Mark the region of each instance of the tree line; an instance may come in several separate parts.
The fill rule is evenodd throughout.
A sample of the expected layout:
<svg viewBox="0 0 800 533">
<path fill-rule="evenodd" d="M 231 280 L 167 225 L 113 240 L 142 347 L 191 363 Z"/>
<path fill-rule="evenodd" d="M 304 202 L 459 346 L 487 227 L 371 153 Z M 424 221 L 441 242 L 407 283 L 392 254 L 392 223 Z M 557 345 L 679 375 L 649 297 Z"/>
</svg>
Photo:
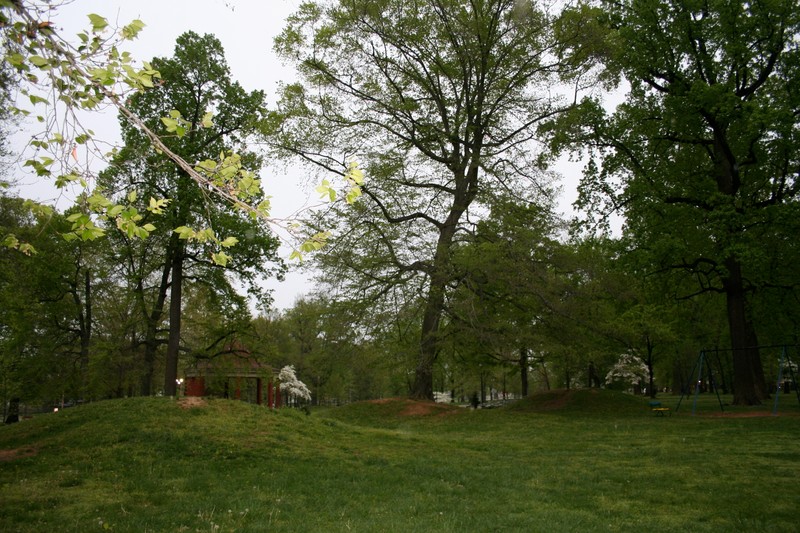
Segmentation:
<svg viewBox="0 0 800 533">
<path fill-rule="evenodd" d="M 302 4 L 275 42 L 275 53 L 296 67 L 299 81 L 284 85 L 277 103 L 268 107 L 261 92 L 246 92 L 230 78 L 221 42 L 189 32 L 179 38 L 173 57 L 152 59 L 159 82 L 135 92 L 125 105 L 142 123 L 122 120 L 123 144 L 96 179 L 105 194 L 150 234 L 145 240 L 115 218 L 104 239 L 62 240 L 86 209 L 54 214 L 12 197 L 3 197 L 3 232 L 36 244 L 37 256 L 27 258 L 11 247 L 3 251 L 3 360 L 6 389 L 16 394 L 58 394 L 84 398 L 162 392 L 173 396 L 181 365 L 222 354 L 235 338 L 266 361 L 294 365 L 318 403 L 402 394 L 431 399 L 437 390 L 463 397 L 491 389 L 525 395 L 534 387 L 598 386 L 624 355 L 635 354 L 648 369 L 640 384 L 649 391 L 684 388 L 700 348 L 720 348 L 715 379 L 732 392 L 738 405 L 765 401 L 777 357 L 758 346 L 798 343 L 797 256 L 798 212 L 798 12 L 790 0 L 743 4 L 670 0 L 577 3 L 560 9 L 520 0 L 437 0 L 426 2 L 340 0 Z M 271 229 L 205 188 L 154 144 L 140 126 L 162 133 L 164 147 L 187 162 L 236 157 L 236 170 L 257 173 L 265 156 L 302 162 L 322 177 L 340 175 L 345 187 L 355 160 L 366 172 L 357 202 L 331 204 L 305 221 L 309 242 L 323 234 L 327 245 L 313 256 L 318 290 L 282 314 L 272 311 L 257 282 L 265 273 L 280 276 L 284 268 Z M 584 161 L 576 220 L 562 220 L 555 210 L 559 184 L 553 162 L 568 152 Z M 242 284 L 266 311 L 252 318 Z M 231 246 L 225 261 L 210 260 L 220 243 Z M 611 91 L 625 96 L 616 107 L 607 103 Z M 620 230 L 610 231 L 612 215 L 624 221 Z M 204 230 L 226 239 L 197 239 Z M 4 83 L 13 90 L 13 69 Z"/>
</svg>

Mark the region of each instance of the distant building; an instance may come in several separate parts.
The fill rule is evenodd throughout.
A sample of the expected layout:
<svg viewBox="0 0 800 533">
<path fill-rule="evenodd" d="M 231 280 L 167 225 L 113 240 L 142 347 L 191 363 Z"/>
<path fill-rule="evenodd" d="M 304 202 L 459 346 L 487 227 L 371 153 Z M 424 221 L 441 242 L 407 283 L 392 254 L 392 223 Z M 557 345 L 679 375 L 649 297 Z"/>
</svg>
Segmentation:
<svg viewBox="0 0 800 533">
<path fill-rule="evenodd" d="M 260 405 L 266 404 L 270 407 L 281 407 L 281 397 L 276 370 L 270 365 L 258 361 L 246 350 L 238 350 L 210 359 L 201 359 L 185 371 L 185 395 L 196 397 L 212 396 L 240 400 Z"/>
</svg>

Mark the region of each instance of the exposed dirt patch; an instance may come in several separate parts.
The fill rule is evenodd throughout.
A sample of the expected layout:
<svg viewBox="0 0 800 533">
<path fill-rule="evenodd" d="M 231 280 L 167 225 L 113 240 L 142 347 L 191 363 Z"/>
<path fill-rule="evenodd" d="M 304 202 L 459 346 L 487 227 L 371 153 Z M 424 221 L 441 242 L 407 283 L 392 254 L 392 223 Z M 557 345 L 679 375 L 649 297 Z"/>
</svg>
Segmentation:
<svg viewBox="0 0 800 533">
<path fill-rule="evenodd" d="M 393 397 L 395 398 L 385 398 L 373 400 L 369 400 L 364 403 L 386 406 L 395 416 L 406 417 L 412 417 L 437 416 L 446 415 L 463 411 L 460 407 L 428 401 L 413 400 L 405 398 Z"/>
<path fill-rule="evenodd" d="M 401 416 L 426 416 L 435 415 L 439 416 L 443 415 L 452 414 L 460 409 L 456 407 L 432 402 L 408 400 L 405 400 L 406 405 L 399 414 Z"/>
<path fill-rule="evenodd" d="M 571 401 L 574 395 L 574 390 L 555 390 L 543 394 L 547 394 L 550 397 L 542 401 L 539 405 L 539 409 L 543 411 L 552 411 L 561 410 L 567 406 Z"/>
<path fill-rule="evenodd" d="M 183 397 L 178 400 L 179 406 L 184 409 L 188 409 L 200 407 L 207 405 L 207 403 L 205 399 L 201 397 L 190 397 Z"/>
<path fill-rule="evenodd" d="M 9 462 L 18 459 L 35 456 L 38 452 L 37 448 L 29 447 L 24 447 L 26 448 L 21 448 L 4 450 L 0 450 L 0 462 Z"/>
<path fill-rule="evenodd" d="M 382 398 L 380 399 L 370 400 L 366 401 L 366 403 L 377 404 L 377 405 L 388 404 L 388 403 L 401 401 L 403 401 L 397 398 Z"/>
</svg>

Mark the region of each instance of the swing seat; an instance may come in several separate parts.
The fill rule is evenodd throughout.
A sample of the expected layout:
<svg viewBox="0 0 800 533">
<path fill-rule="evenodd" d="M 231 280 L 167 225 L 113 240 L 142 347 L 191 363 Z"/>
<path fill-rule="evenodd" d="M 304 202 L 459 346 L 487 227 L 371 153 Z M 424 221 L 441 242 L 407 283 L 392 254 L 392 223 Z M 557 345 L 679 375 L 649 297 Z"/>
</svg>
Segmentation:
<svg viewBox="0 0 800 533">
<path fill-rule="evenodd" d="M 668 414 L 671 416 L 671 411 L 669 407 L 663 407 L 660 401 L 650 401 L 649 406 L 651 410 L 655 415 L 660 416 L 664 416 Z"/>
</svg>

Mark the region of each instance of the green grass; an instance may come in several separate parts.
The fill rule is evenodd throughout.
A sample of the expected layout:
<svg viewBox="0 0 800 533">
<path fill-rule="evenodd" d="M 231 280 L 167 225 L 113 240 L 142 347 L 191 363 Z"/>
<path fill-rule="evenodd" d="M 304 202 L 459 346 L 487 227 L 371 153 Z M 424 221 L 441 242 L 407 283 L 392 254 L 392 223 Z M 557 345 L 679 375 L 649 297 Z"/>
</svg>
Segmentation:
<svg viewBox="0 0 800 533">
<path fill-rule="evenodd" d="M 800 494 L 796 486 L 800 465 L 800 406 L 781 397 L 781 417 L 719 417 L 705 395 L 694 418 L 689 403 L 672 417 L 653 417 L 645 400 L 607 391 L 559 391 L 540 395 L 501 409 L 471 411 L 399 400 L 359 404 L 306 414 L 290 410 L 272 411 L 238 402 L 218 400 L 187 410 L 171 399 L 144 398 L 103 402 L 39 416 L 0 430 L 0 531 L 132 531 L 379 531 L 383 532 L 444 531 L 796 531 Z M 664 397 L 663 404 L 674 408 L 678 397 Z M 748 409 L 726 407 L 726 411 L 749 415 Z"/>
</svg>

